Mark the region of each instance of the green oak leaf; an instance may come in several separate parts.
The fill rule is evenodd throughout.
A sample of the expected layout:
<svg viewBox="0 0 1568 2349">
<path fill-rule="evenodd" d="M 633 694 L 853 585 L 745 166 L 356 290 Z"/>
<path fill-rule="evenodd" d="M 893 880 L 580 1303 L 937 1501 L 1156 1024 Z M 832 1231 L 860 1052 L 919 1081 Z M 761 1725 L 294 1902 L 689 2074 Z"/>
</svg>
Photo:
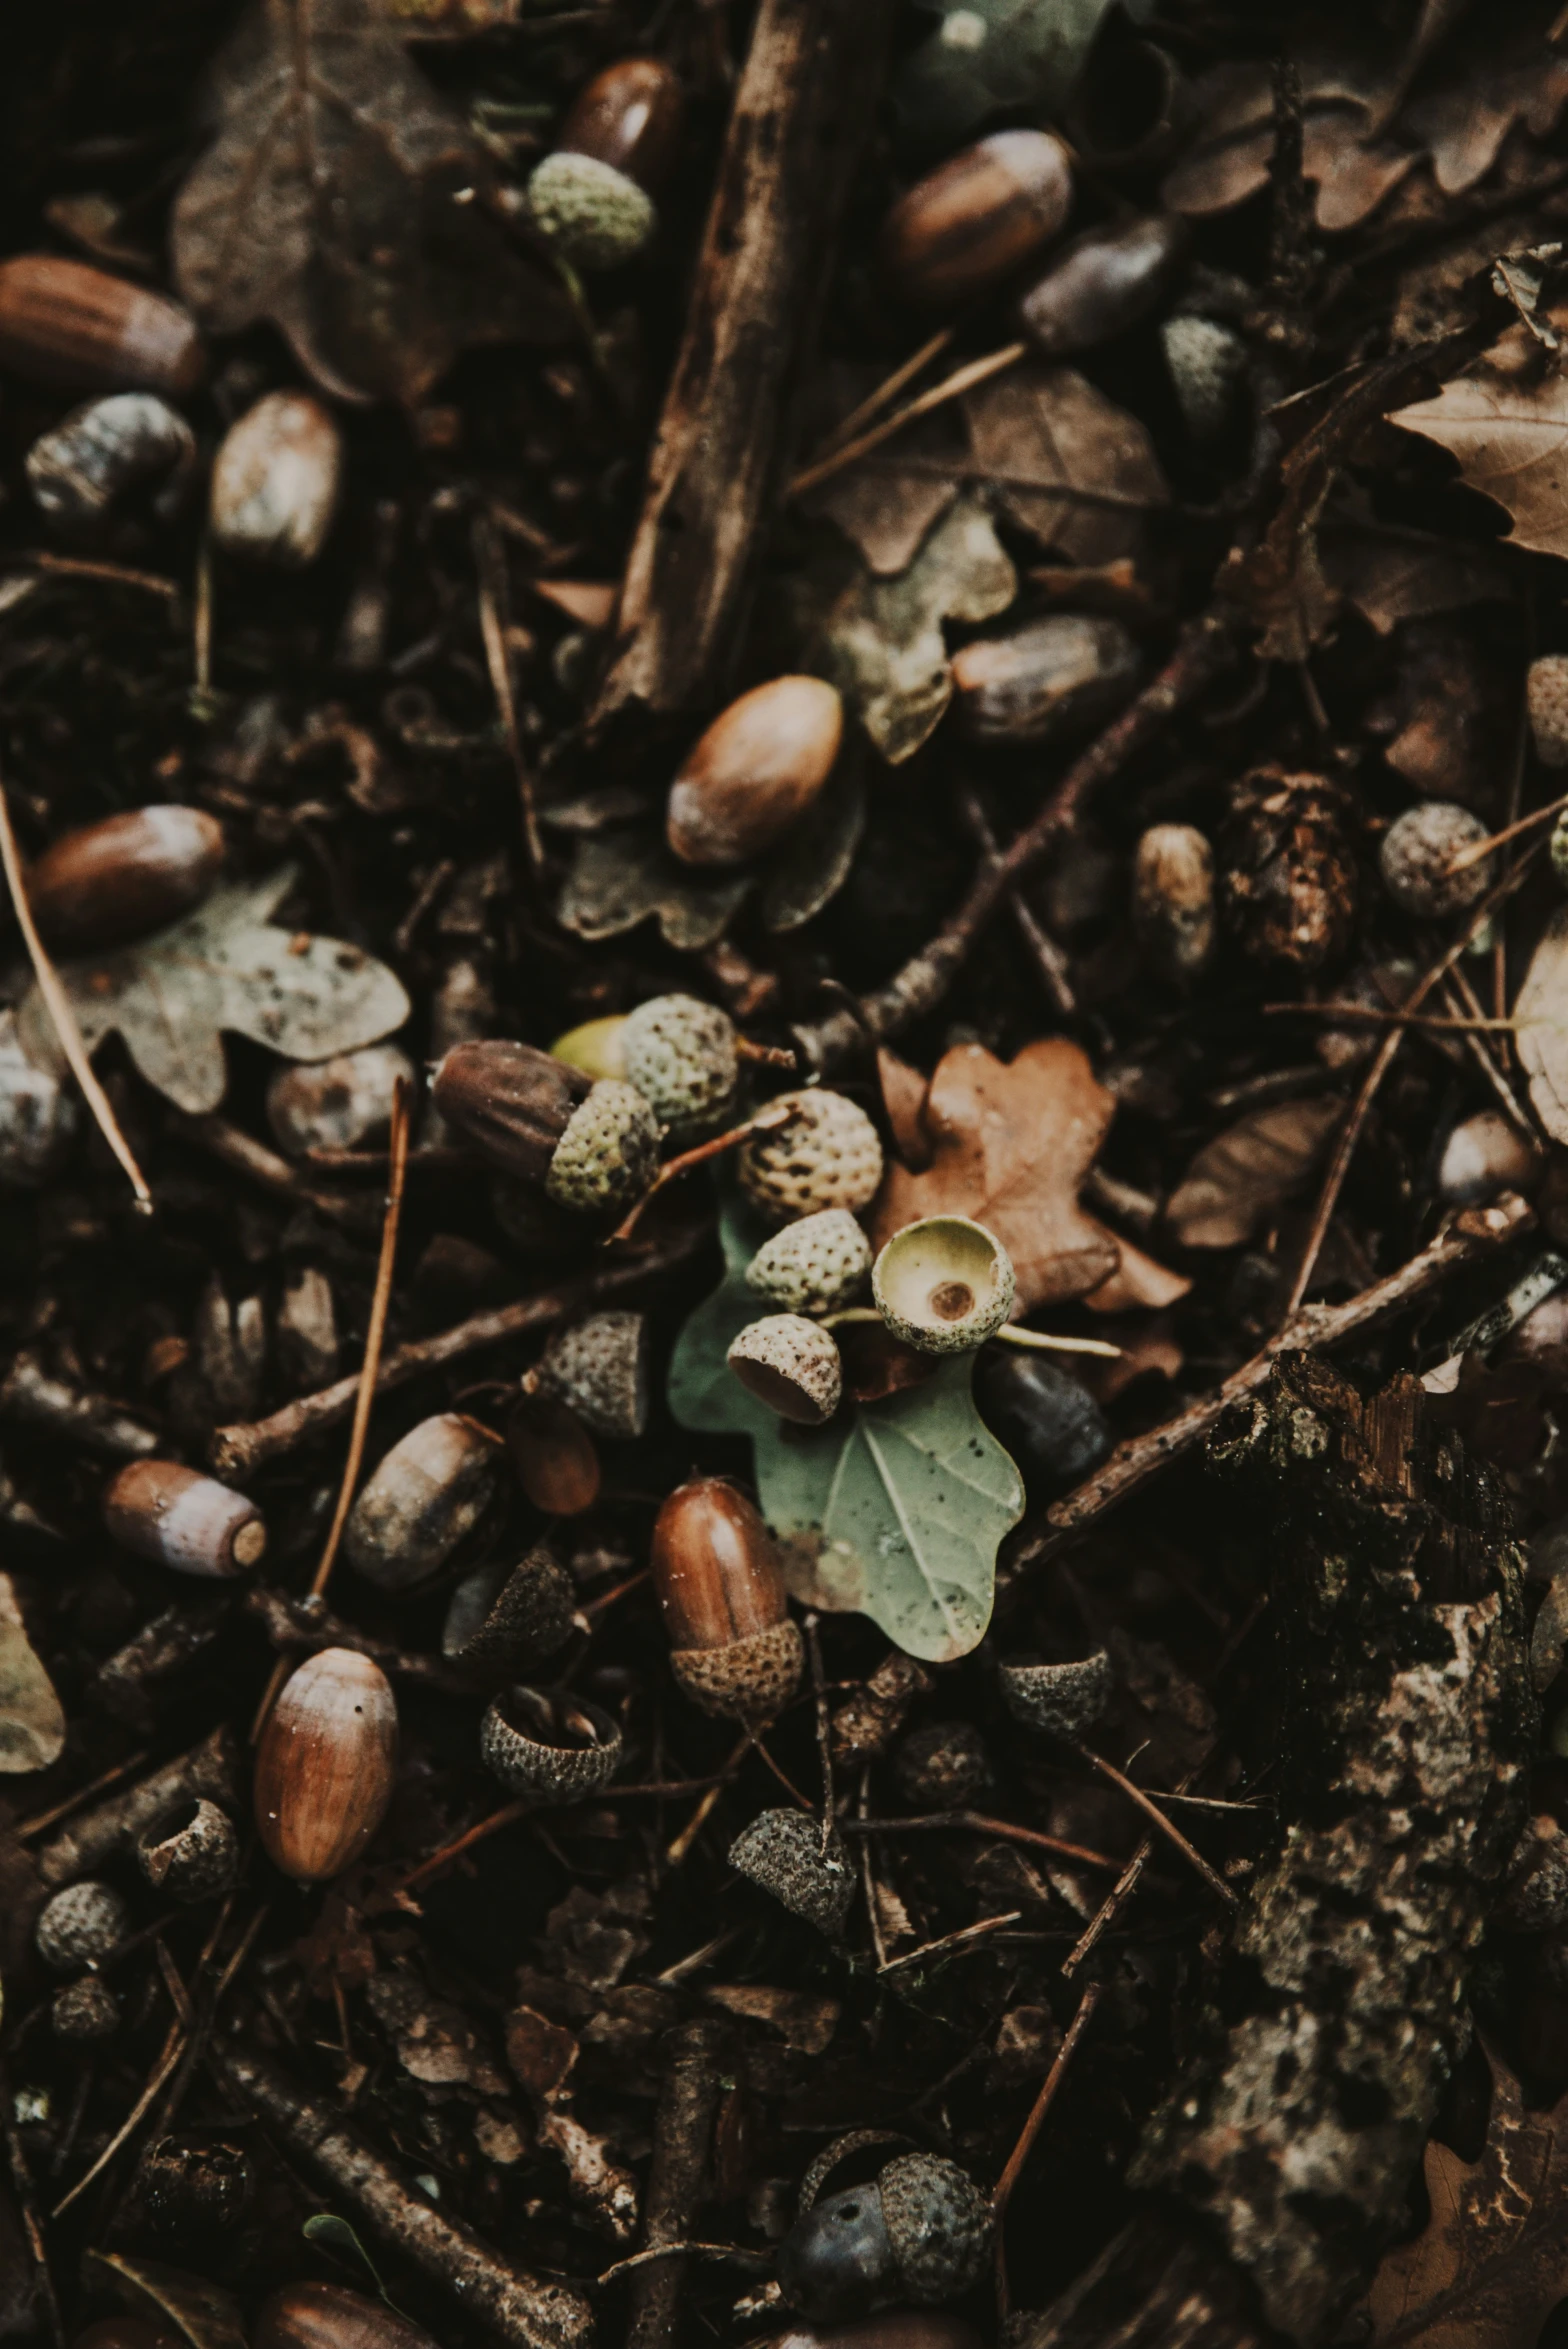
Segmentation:
<svg viewBox="0 0 1568 2349">
<path fill-rule="evenodd" d="M 1002 109 L 1026 106 L 1058 114 L 1070 101 L 1112 0 L 948 0 L 932 33 L 907 59 L 894 84 L 894 106 L 907 133 L 921 144 L 945 144 L 962 137 L 986 117 Z M 1152 14 L 1153 0 L 1121 0 L 1127 14 L 1138 22 Z"/>
<path fill-rule="evenodd" d="M 734 1379 L 725 1365 L 730 1341 L 761 1309 L 743 1274 L 766 1232 L 732 1197 L 722 1212 L 725 1280 L 686 1321 L 676 1345 L 669 1377 L 669 1405 L 679 1424 L 696 1431 L 743 1434 L 752 1440 L 760 1506 L 782 1546 L 790 1589 L 807 1604 L 866 1613 L 908 1654 L 930 1661 L 949 1661 L 974 1649 L 991 1620 L 996 1548 L 1023 1511 L 1024 1495 L 1017 1468 L 978 1416 L 971 1394 L 972 1355 L 947 1358 L 924 1383 L 840 1414 L 823 1430 L 800 1429 L 781 1422 Z"/>
</svg>

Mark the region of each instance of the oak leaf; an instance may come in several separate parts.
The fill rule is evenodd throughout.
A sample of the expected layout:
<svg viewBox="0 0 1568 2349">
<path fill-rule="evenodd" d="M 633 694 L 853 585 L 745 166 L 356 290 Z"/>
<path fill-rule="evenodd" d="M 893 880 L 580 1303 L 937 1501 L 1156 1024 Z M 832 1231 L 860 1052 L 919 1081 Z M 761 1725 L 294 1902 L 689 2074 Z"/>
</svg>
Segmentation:
<svg viewBox="0 0 1568 2349">
<path fill-rule="evenodd" d="M 1515 1005 L 1515 1045 L 1530 1082 L 1531 1101 L 1545 1129 L 1554 1141 L 1568 1143 L 1568 910 L 1568 906 L 1553 913 L 1539 940 Z"/>
<path fill-rule="evenodd" d="M 1134 553 L 1141 541 L 1145 511 L 1167 505 L 1170 494 L 1145 426 L 1072 368 L 1026 362 L 973 389 L 961 402 L 975 462 L 970 476 L 992 484 L 994 497 L 1011 520 L 1042 543 L 1056 547 L 1077 566 L 1102 565 Z"/>
<path fill-rule="evenodd" d="M 179 289 L 209 332 L 236 333 L 263 319 L 275 322 L 319 385 L 342 398 L 419 400 L 464 349 L 489 342 L 560 342 L 572 332 L 571 309 L 549 261 L 527 253 L 499 218 L 496 173 L 476 138 L 405 56 L 398 32 L 375 0 L 262 0 L 218 61 L 212 86 L 218 136 L 186 180 L 172 215 L 173 258 Z"/>
<path fill-rule="evenodd" d="M 1547 2315 L 1568 2293 L 1568 2096 L 1549 2111 L 1526 2111 L 1519 2082 L 1496 2056 L 1490 2056 L 1493 2088 L 1486 2144 L 1473 2165 L 1436 2139 L 1428 2143 L 1423 2166 L 1432 2214 L 1423 2234 L 1389 2252 L 1378 2269 L 1367 2301 L 1375 2349 L 1533 2349 Z"/>
<path fill-rule="evenodd" d="M 932 1147 L 931 1165 L 921 1174 L 891 1164 L 872 1212 L 872 1243 L 879 1247 L 907 1224 L 925 1216 L 960 1213 L 983 1223 L 1006 1248 L 1015 1266 L 1018 1313 L 1080 1297 L 1114 1311 L 1129 1301 L 1168 1305 L 1189 1286 L 1098 1223 L 1079 1206 L 1077 1192 L 1097 1157 L 1115 1110 L 1115 1098 L 1096 1081 L 1085 1053 L 1064 1038 L 1036 1041 L 1006 1065 L 978 1044 L 957 1046 L 945 1055 L 931 1078 L 922 1119 Z"/>
<path fill-rule="evenodd" d="M 1276 1213 L 1307 1178 L 1344 1114 L 1344 1102 L 1336 1095 L 1277 1103 L 1248 1113 L 1200 1149 L 1166 1207 L 1167 1227 L 1184 1246 L 1226 1249 L 1244 1244 Z"/>
<path fill-rule="evenodd" d="M 1464 482 L 1504 508 L 1513 524 L 1508 543 L 1554 555 L 1568 555 L 1568 379 L 1553 369 L 1533 380 L 1503 371 L 1482 360 L 1467 374 L 1444 385 L 1437 397 L 1394 411 L 1388 421 L 1440 444 L 1458 458 Z"/>
</svg>

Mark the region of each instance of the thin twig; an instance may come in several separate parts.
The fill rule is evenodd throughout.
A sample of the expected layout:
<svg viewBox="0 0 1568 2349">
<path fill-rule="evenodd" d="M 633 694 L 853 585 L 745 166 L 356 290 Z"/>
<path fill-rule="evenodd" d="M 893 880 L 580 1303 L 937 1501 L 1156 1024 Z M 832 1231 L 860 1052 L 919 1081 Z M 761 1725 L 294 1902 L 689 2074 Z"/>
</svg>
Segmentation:
<svg viewBox="0 0 1568 2349">
<path fill-rule="evenodd" d="M 614 1242 L 625 1242 L 632 1237 L 643 1214 L 654 1198 L 678 1177 L 740 1146 L 756 1134 L 772 1132 L 791 1123 L 799 1114 L 794 1106 L 771 1103 L 748 1120 L 702 1142 L 662 1164 L 652 1182 L 609 1238 Z"/>
<path fill-rule="evenodd" d="M 11 1831 L 16 1841 L 25 1841 L 59 1822 L 97 1795 L 143 1766 L 148 1758 L 148 1749 L 139 1749 L 45 1811 L 20 1822 Z"/>
<path fill-rule="evenodd" d="M 878 1969 L 878 1973 L 884 1975 L 953 1951 L 1020 1921 L 1023 1912 L 1013 1911 L 991 1917 L 927 1943 L 910 1952 L 886 1961 Z"/>
<path fill-rule="evenodd" d="M 473 540 L 478 586 L 478 608 L 486 661 L 519 794 L 525 846 L 531 873 L 537 883 L 543 872 L 545 860 L 536 807 L 533 773 L 524 750 L 518 718 L 510 649 L 506 631 L 507 580 L 505 566 L 493 521 L 482 513 L 473 520 Z"/>
<path fill-rule="evenodd" d="M 179 603 L 182 594 L 178 581 L 106 560 L 70 556 L 39 550 L 25 550 L 7 560 L 24 563 L 45 574 L 124 586 L 156 595 L 174 605 Z"/>
<path fill-rule="evenodd" d="M 984 1834 L 1051 1853 L 1054 1857 L 1078 1864 L 1113 1871 L 1121 1864 L 1114 1857 L 1034 1829 L 968 1810 L 956 1810 L 907 1818 L 869 1818 L 864 1815 L 843 1822 L 844 1831 L 855 1834 L 897 1835 L 911 1832 L 957 1830 Z"/>
<path fill-rule="evenodd" d="M 805 1612 L 803 1627 L 812 1685 L 822 1791 L 821 1853 L 826 1858 L 834 1826 L 835 1804 L 831 1730 L 820 1643 L 819 1616 L 814 1608 Z"/>
<path fill-rule="evenodd" d="M 1019 888 L 1010 892 L 1008 902 L 1016 926 L 1036 966 L 1038 975 L 1055 1012 L 1062 1018 L 1070 1018 L 1077 1012 L 1077 1000 L 1071 985 L 1069 959 L 1041 923 Z M 985 859 L 1000 858 L 1001 851 L 982 802 L 972 786 L 963 786 L 958 795 L 958 806 L 966 826 Z"/>
<path fill-rule="evenodd" d="M 1564 795 L 1512 822 L 1500 831 L 1470 844 L 1450 858 L 1442 870 L 1449 875 L 1461 873 L 1487 858 L 1491 853 L 1544 822 L 1568 810 L 1568 795 Z"/>
<path fill-rule="evenodd" d="M 992 2196 L 995 2237 L 995 2272 L 999 2319 L 1005 2321 L 1010 2308 L 1003 2224 L 1011 2196 L 1080 2042 L 1104 1993 L 1104 1984 L 1096 1982 L 1085 1986 L 1074 2016 L 999 2179 Z"/>
<path fill-rule="evenodd" d="M 879 1888 L 875 1872 L 875 1851 L 871 1834 L 865 1833 L 860 1844 L 861 1873 L 865 1905 L 871 1932 L 875 1962 L 879 1973 L 887 1964 L 887 1953 L 879 1909 Z M 862 1763 L 857 1798 L 856 1826 L 869 1827 L 870 1762 Z"/>
<path fill-rule="evenodd" d="M 819 458 L 825 457 L 848 442 L 888 406 L 924 368 L 942 354 L 953 340 L 955 329 L 951 325 L 941 330 L 889 375 L 826 435 L 818 453 Z"/>
<path fill-rule="evenodd" d="M 910 423 L 1009 368 L 1029 353 L 1030 344 L 1020 340 L 963 366 L 890 417 L 797 474 L 788 485 L 788 497 L 797 498 L 848 467 L 905 428 Z"/>
<path fill-rule="evenodd" d="M 1148 1818 L 1226 1906 L 1234 1909 L 1240 1904 L 1234 1891 L 1165 1814 L 1148 1794 L 1117 1768 L 1080 1741 L 1075 1741 L 1075 1750 L 1083 1761 L 1119 1788 Z"/>
</svg>

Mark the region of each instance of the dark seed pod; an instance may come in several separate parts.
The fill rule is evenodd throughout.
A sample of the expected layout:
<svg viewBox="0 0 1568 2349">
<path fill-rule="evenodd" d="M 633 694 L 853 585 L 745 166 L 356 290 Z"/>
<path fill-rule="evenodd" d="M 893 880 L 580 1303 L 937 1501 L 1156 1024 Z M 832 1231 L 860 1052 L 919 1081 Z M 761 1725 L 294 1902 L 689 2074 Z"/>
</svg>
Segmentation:
<svg viewBox="0 0 1568 2349">
<path fill-rule="evenodd" d="M 496 1040 L 455 1045 L 443 1058 L 433 1079 L 432 1100 L 442 1117 L 477 1144 L 488 1160 L 509 1174 L 535 1184 L 544 1184 L 557 1146 L 573 1114 L 592 1088 L 593 1079 L 550 1055 L 526 1044 Z"/>
<path fill-rule="evenodd" d="M 137 2165 L 136 2182 L 148 2221 L 161 2234 L 189 2237 L 230 2230 L 240 2220 L 252 2196 L 254 2179 L 250 2160 L 241 2146 L 220 2139 L 166 2135 L 149 2144 Z"/>
<path fill-rule="evenodd" d="M 107 2040 L 117 2030 L 120 2018 L 118 2001 L 103 1981 L 89 1973 L 55 1991 L 50 2006 L 50 2025 L 55 2036 L 66 2043 L 86 2045 Z"/>
<path fill-rule="evenodd" d="M 894 206 L 883 229 L 882 255 L 897 292 L 916 307 L 938 309 L 978 298 L 1032 259 L 1063 228 L 1072 204 L 1072 176 L 1067 148 L 1050 133 L 1017 128 L 992 134 L 950 158 L 909 190 Z"/>
<path fill-rule="evenodd" d="M 221 869 L 224 845 L 220 824 L 205 812 L 176 805 L 153 805 L 129 811 L 64 835 L 29 869 L 29 898 L 39 930 L 51 943 L 71 951 L 96 951 L 131 941 L 176 920 L 207 896 Z"/>
<path fill-rule="evenodd" d="M 134 1553 L 181 1573 L 219 1578 L 241 1574 L 258 1564 L 266 1548 L 266 1527 L 257 1509 L 245 1496 L 176 1462 L 144 1460 L 130 1463 L 117 1474 L 103 1495 L 103 1518 L 110 1536 Z"/>
<path fill-rule="evenodd" d="M 906 1736 L 894 1757 L 895 1776 L 901 1793 L 910 1804 L 926 1810 L 963 1809 L 989 1780 L 990 1770 L 984 1743 L 974 1726 L 961 1721 L 932 1723 Z"/>
<path fill-rule="evenodd" d="M 1231 816 L 1220 841 L 1221 900 L 1227 921 L 1244 952 L 1256 962 L 1286 966 L 1303 973 L 1317 971 L 1341 958 L 1349 946 L 1356 912 L 1357 872 L 1348 836 L 1353 810 L 1348 795 L 1328 778 L 1270 767 L 1257 770 L 1233 787 Z"/>
<path fill-rule="evenodd" d="M 819 1822 L 798 1810 L 769 1809 L 758 1815 L 729 1848 L 729 1865 L 833 1941 L 841 1937 L 854 1898 L 856 1877 L 841 1837 L 833 1829 L 824 1850 Z"/>
<path fill-rule="evenodd" d="M 920 2152 L 895 2156 L 870 2187 L 853 2187 L 823 2199 L 805 2213 L 779 2248 L 778 2279 L 786 2298 L 806 2316 L 820 2322 L 855 2317 L 898 2298 L 929 2306 L 958 2296 L 978 2278 L 986 2257 L 992 2230 L 991 2205 L 963 2169 L 939 2156 Z"/>
<path fill-rule="evenodd" d="M 194 1903 L 227 1890 L 237 1877 L 240 1850 L 234 1826 L 225 1813 L 206 1798 L 199 1798 L 154 1821 L 143 1833 L 137 1845 L 137 1860 L 148 1882 L 172 1898 Z"/>
<path fill-rule="evenodd" d="M 952 670 L 961 725 L 979 742 L 1041 742 L 1058 739 L 1098 723 L 1130 696 L 1142 665 L 1137 647 L 1125 626 L 1115 618 L 1054 613 L 992 638 L 976 639 L 953 655 Z"/>
<path fill-rule="evenodd" d="M 1094 226 L 1069 242 L 1018 304 L 1019 325 L 1045 358 L 1059 359 L 1119 336 L 1163 305 L 1184 268 L 1192 237 L 1187 222 L 1175 215 L 1153 215 L 1118 224 Z"/>
<path fill-rule="evenodd" d="M 552 1337 L 530 1377 L 530 1385 L 570 1407 L 592 1432 L 610 1440 L 628 1440 L 641 1436 L 646 1428 L 649 1404 L 649 1325 L 647 1315 L 628 1311 L 595 1313 L 560 1330 Z"/>
<path fill-rule="evenodd" d="M 254 2349 L 437 2349 L 430 2336 L 385 2303 L 335 2283 L 309 2281 L 286 2285 L 262 2304 L 252 2336 Z"/>
<path fill-rule="evenodd" d="M 344 1549 L 354 1568 L 380 1587 L 393 1592 L 409 1589 L 435 1573 L 479 1520 L 490 1503 L 497 1481 L 497 1447 L 481 1429 L 457 1413 L 440 1413 L 418 1424 L 384 1457 L 356 1500 L 344 1531 Z"/>
<path fill-rule="evenodd" d="M 654 1528 L 651 1556 L 655 1587 L 672 1647 L 672 1668 L 681 1689 L 705 1710 L 747 1720 L 769 1720 L 781 1710 L 799 1683 L 805 1655 L 799 1630 L 788 1617 L 787 1598 L 776 1548 L 763 1520 L 745 1495 L 721 1478 L 699 1478 L 680 1487 L 664 1501 Z"/>
<path fill-rule="evenodd" d="M 449 1605 L 442 1638 L 443 1654 L 490 1681 L 513 1677 L 559 1649 L 571 1635 L 577 1595 L 571 1575 L 542 1542 L 513 1569 L 485 1567 L 459 1584 Z"/>
<path fill-rule="evenodd" d="M 257 1749 L 254 1783 L 255 1817 L 262 1844 L 278 1869 L 299 1882 L 322 1882 L 340 1874 L 371 1842 L 391 1799 L 396 1766 L 398 1721 L 392 1688 L 376 1663 L 354 1651 L 335 1647 L 308 1658 L 285 1684 L 265 1725 Z"/>
<path fill-rule="evenodd" d="M 663 61 L 649 57 L 629 57 L 606 66 L 583 87 L 569 109 L 556 142 L 557 150 L 586 154 L 624 174 L 650 194 L 656 194 L 677 161 L 685 112 L 685 93 L 679 76 Z"/>
<path fill-rule="evenodd" d="M 164 401 L 147 391 L 116 394 L 78 409 L 32 444 L 25 465 L 33 500 L 47 518 L 64 530 L 89 533 L 134 499 L 145 495 L 156 518 L 167 521 L 177 513 L 190 483 L 195 463 L 195 439 L 188 422 Z"/>
<path fill-rule="evenodd" d="M 1114 1691 L 1114 1676 L 1108 1652 L 1100 1649 L 1086 1659 L 1051 1663 L 1022 1659 L 1000 1665 L 998 1672 L 999 1689 L 1009 1712 L 1023 1725 L 1070 1740 L 1079 1738 L 1105 1712 Z"/>
<path fill-rule="evenodd" d="M 506 1426 L 507 1452 L 522 1490 L 533 1506 L 549 1516 L 577 1516 L 593 1506 L 600 1492 L 601 1470 L 593 1439 L 575 1413 L 566 1405 L 546 1396 L 524 1394 L 514 1406 Z"/>
<path fill-rule="evenodd" d="M 623 1740 L 619 1727 L 602 1708 L 562 1692 L 543 1692 L 515 1684 L 492 1701 L 481 1724 L 480 1751 L 487 1768 L 514 1794 L 531 1798 L 541 1805 L 562 1805 L 584 1800 L 609 1782 L 620 1762 Z"/>
<path fill-rule="evenodd" d="M 38 1917 L 34 1935 L 37 1951 L 47 1967 L 59 1973 L 74 1972 L 102 1963 L 115 1953 L 130 1931 L 130 1914 L 122 1897 L 109 1886 L 91 1879 L 67 1886 L 46 1902 Z"/>
<path fill-rule="evenodd" d="M 978 1399 L 984 1419 L 1022 1467 L 1032 1502 L 1061 1490 L 1096 1468 L 1112 1448 L 1112 1436 L 1097 1401 L 1077 1378 L 1039 1355 L 995 1347 L 981 1358 L 977 1383 Z"/>
</svg>

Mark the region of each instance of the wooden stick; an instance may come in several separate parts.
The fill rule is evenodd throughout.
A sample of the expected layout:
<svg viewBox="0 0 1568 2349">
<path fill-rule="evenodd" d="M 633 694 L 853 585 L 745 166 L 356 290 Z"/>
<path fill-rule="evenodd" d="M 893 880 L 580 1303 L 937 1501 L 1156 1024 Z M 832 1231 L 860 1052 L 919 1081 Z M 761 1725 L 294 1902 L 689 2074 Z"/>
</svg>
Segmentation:
<svg viewBox="0 0 1568 2349">
<path fill-rule="evenodd" d="M 992 2195 L 995 2231 L 995 2270 L 999 2317 L 1005 2320 L 1009 2312 L 1009 2301 L 1003 2223 L 1011 2196 L 1079 2044 L 1105 1991 L 1103 1983 L 1088 1984 L 1023 2128 Z"/>
<path fill-rule="evenodd" d="M 955 329 L 951 325 L 939 331 L 887 377 L 826 435 L 819 454 L 824 456 L 848 442 L 876 416 L 880 414 L 925 367 L 944 352 L 953 340 Z"/>
<path fill-rule="evenodd" d="M 1011 367 L 1027 354 L 1031 346 L 1026 341 L 1018 341 L 964 365 L 893 415 L 798 474 L 789 484 L 789 496 L 796 499 L 864 457 L 917 419 Z"/>
<path fill-rule="evenodd" d="M 1119 1788 L 1166 1838 L 1224 1904 L 1233 1910 L 1238 1904 L 1237 1896 L 1146 1792 L 1113 1765 L 1079 1741 L 1075 1746 L 1080 1759 Z"/>
</svg>

